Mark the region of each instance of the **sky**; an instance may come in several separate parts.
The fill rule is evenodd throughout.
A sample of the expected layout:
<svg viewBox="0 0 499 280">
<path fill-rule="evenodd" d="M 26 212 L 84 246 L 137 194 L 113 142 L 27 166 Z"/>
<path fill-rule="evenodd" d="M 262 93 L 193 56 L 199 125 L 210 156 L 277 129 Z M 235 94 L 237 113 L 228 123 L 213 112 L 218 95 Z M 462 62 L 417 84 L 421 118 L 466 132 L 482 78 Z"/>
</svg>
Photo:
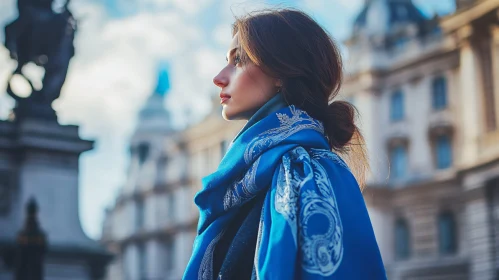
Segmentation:
<svg viewBox="0 0 499 280">
<path fill-rule="evenodd" d="M 291 0 L 287 1 L 193 0 L 72 0 L 70 8 L 78 21 L 78 29 L 75 40 L 76 54 L 71 62 L 67 79 L 60 98 L 53 103 L 61 124 L 79 125 L 82 139 L 96 140 L 94 150 L 84 153 L 80 158 L 79 198 L 80 218 L 84 231 L 91 237 L 96 239 L 100 237 L 105 208 L 113 204 L 115 198 L 126 179 L 126 172 L 129 160 L 128 143 L 136 125 L 139 110 L 156 86 L 158 64 L 167 62 L 169 66 L 171 87 L 164 104 L 172 113 L 174 126 L 178 129 L 199 121 L 211 110 L 210 96 L 219 92 L 211 80 L 225 64 L 225 54 L 231 39 L 231 25 L 234 15 L 240 15 L 253 10 L 266 7 L 290 7 L 302 9 L 313 17 L 340 42 L 348 37 L 353 20 L 363 5 L 364 0 Z M 5 120 L 14 103 L 5 93 L 6 79 L 15 67 L 6 50 L 0 43 L 0 119 Z M 427 16 L 447 14 L 454 9 L 453 0 L 413 0 Z M 0 38 L 3 43 L 3 27 L 17 16 L 16 0 L 0 0 Z M 26 70 L 36 80 L 40 80 L 44 72 L 34 66 Z M 56 0 L 56 6 L 64 1 Z"/>
</svg>

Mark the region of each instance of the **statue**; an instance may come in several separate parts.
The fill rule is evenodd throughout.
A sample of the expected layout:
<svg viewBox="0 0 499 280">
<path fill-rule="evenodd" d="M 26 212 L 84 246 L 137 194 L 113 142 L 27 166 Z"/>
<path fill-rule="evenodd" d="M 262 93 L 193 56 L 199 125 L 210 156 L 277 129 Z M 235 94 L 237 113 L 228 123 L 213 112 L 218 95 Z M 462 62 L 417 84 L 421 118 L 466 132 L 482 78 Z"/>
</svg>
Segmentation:
<svg viewBox="0 0 499 280">
<path fill-rule="evenodd" d="M 53 0 L 18 0 L 17 5 L 19 13 L 18 18 L 5 27 L 5 46 L 9 50 L 11 58 L 15 59 L 18 63 L 17 67 L 8 81 L 7 92 L 16 102 L 14 113 L 16 119 L 28 117 L 33 117 L 57 120 L 54 110 L 51 106 L 52 102 L 59 97 L 67 74 L 70 60 L 74 55 L 74 47 L 73 42 L 76 29 L 76 21 L 68 8 L 69 0 L 65 4 L 61 12 L 57 13 L 53 11 L 52 6 Z M 34 88 L 32 83 L 22 72 L 23 67 L 31 62 L 44 68 L 45 72 L 42 82 L 42 88 L 38 90 Z M 20 74 L 29 84 L 31 88 L 31 95 L 25 98 L 18 96 L 11 88 L 10 82 L 14 74 Z"/>
<path fill-rule="evenodd" d="M 47 248 L 47 237 L 43 230 L 40 228 L 37 216 L 38 210 L 38 205 L 35 198 L 31 197 L 26 207 L 27 213 L 25 223 L 23 229 L 18 233 L 17 240 L 17 249 L 15 273 L 15 280 L 44 280 L 44 259 Z"/>
</svg>

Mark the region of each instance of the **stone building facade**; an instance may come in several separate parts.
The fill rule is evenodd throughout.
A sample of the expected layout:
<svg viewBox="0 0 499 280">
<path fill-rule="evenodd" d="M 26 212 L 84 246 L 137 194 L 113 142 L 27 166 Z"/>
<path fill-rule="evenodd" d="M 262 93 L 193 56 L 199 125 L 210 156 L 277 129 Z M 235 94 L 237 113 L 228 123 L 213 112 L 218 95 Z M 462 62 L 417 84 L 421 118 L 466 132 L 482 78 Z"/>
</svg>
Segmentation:
<svg viewBox="0 0 499 280">
<path fill-rule="evenodd" d="M 499 187 L 499 46 L 498 42 L 499 2 L 494 0 L 471 1 L 456 1 L 457 12 L 443 18 L 426 19 L 411 1 L 366 1 L 365 7 L 356 19 L 352 36 L 346 43 L 349 49 L 348 74 L 341 94 L 356 105 L 362 114 L 362 126 L 366 139 L 373 169 L 368 188 L 364 194 L 388 274 L 390 279 L 494 279 L 498 278 L 497 237 L 497 191 Z"/>
</svg>

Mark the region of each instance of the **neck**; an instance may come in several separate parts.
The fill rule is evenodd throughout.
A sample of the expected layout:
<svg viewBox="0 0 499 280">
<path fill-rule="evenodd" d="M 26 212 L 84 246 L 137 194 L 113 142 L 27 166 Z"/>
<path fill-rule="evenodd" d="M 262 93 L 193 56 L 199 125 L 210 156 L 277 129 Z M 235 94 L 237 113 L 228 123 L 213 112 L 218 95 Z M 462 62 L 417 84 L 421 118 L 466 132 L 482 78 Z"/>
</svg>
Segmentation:
<svg viewBox="0 0 499 280">
<path fill-rule="evenodd" d="M 234 139 L 234 141 L 245 131 L 259 121 L 274 112 L 287 106 L 288 106 L 283 97 L 282 94 L 278 93 L 261 107 L 251 116 L 246 124 L 243 128 Z"/>
</svg>

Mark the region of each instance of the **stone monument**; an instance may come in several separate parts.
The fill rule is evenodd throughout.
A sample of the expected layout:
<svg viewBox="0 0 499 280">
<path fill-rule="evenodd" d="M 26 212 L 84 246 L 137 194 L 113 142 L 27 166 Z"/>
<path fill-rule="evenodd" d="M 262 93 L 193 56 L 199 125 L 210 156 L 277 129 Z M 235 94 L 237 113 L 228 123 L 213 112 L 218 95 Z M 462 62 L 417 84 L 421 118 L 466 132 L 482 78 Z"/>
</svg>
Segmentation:
<svg viewBox="0 0 499 280">
<path fill-rule="evenodd" d="M 38 207 L 35 199 L 31 197 L 26 208 L 26 217 L 24 226 L 17 236 L 17 241 L 15 261 L 15 280 L 42 280 L 44 277 L 44 258 L 46 250 L 46 236 L 42 229 L 40 228 L 37 215 Z"/>
<path fill-rule="evenodd" d="M 31 86 L 31 94 L 24 98 L 16 94 L 9 81 L 6 91 L 16 102 L 12 114 L 13 118 L 8 121 L 0 121 L 0 280 L 13 279 L 15 267 L 16 238 L 23 225 L 25 214 L 25 207 L 32 196 L 38 202 L 38 220 L 46 235 L 47 245 L 44 260 L 44 279 L 77 279 L 86 280 L 102 278 L 111 256 L 101 245 L 86 236 L 81 227 L 79 216 L 78 195 L 79 155 L 93 148 L 93 142 L 79 138 L 78 127 L 71 125 L 60 125 L 51 104 L 60 95 L 66 76 L 70 60 L 74 54 L 73 41 L 76 29 L 76 23 L 66 3 L 61 12 L 53 12 L 52 7 L 53 0 L 18 0 L 19 17 L 5 27 L 5 44 L 12 58 L 19 63 L 13 74 L 23 76 Z M 30 80 L 23 75 L 22 68 L 29 63 L 34 63 L 46 69 L 42 82 L 43 88 L 35 89 Z"/>
</svg>

